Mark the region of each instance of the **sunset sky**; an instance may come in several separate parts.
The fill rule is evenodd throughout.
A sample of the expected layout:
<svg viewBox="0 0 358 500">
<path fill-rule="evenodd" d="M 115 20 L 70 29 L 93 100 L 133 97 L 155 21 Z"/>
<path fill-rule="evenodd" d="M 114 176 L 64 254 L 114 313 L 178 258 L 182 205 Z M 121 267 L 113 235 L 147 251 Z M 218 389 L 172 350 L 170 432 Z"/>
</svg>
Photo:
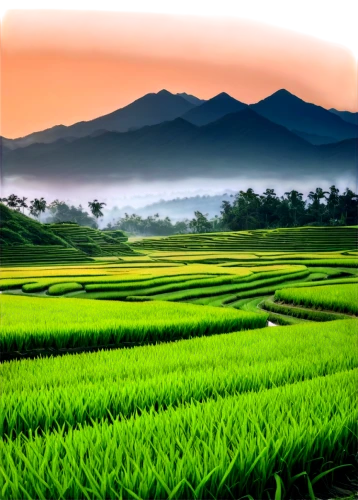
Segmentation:
<svg viewBox="0 0 358 500">
<path fill-rule="evenodd" d="M 1 135 L 11 138 L 18 137 L 59 124 L 68 125 L 78 121 L 91 119 L 124 106 L 148 92 L 157 92 L 164 88 L 174 93 L 185 92 L 207 99 L 223 91 L 246 103 L 256 102 L 281 88 L 285 88 L 303 99 L 325 107 L 357 111 L 357 65 L 355 57 L 345 48 L 318 39 L 279 28 L 240 19 L 206 18 L 153 14 L 61 11 L 8 11 L 3 19 L 1 38 Z"/>
</svg>

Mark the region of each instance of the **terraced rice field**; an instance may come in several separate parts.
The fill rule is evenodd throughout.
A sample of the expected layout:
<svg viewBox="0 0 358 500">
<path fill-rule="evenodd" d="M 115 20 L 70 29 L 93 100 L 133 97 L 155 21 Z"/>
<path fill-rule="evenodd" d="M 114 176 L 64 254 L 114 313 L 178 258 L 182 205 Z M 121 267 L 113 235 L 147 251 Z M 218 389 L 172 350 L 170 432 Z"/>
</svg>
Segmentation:
<svg viewBox="0 0 358 500">
<path fill-rule="evenodd" d="M 155 239 L 155 249 L 148 238 L 133 245 L 144 254 L 64 264 L 2 267 L 0 279 L 1 332 L 0 465 L 0 492 L 3 499 L 209 499 L 236 499 L 333 498 L 355 496 L 356 484 L 358 350 L 358 321 L 357 317 L 358 257 L 355 244 L 356 228 L 325 228 L 337 237 L 336 241 L 321 228 L 238 234 L 192 235 Z M 265 239 L 269 242 L 266 253 L 262 244 Z M 245 245 L 233 248 L 243 238 Z M 285 326 L 267 327 L 268 323 Z"/>
<path fill-rule="evenodd" d="M 276 251 L 309 252 L 352 250 L 355 251 L 357 247 L 357 227 L 304 227 L 270 230 L 258 230 L 222 233 L 177 235 L 164 238 L 146 238 L 141 241 L 133 242 L 132 247 L 136 249 L 141 249 L 151 251 L 190 251 L 235 252 Z"/>
</svg>

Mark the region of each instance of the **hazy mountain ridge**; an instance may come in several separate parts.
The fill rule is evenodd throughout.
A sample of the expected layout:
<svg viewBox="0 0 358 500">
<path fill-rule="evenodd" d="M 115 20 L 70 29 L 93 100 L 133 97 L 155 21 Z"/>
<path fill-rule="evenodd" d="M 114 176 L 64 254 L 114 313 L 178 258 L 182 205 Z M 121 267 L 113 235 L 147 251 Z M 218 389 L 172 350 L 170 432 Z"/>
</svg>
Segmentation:
<svg viewBox="0 0 358 500">
<path fill-rule="evenodd" d="M 132 214 L 134 213 L 143 217 L 153 216 L 154 214 L 158 213 L 160 217 L 169 217 L 175 221 L 187 218 L 192 218 L 194 211 L 198 210 L 205 214 L 207 213 L 210 218 L 220 214 L 222 201 L 232 201 L 233 197 L 235 193 L 225 193 L 221 195 L 203 195 L 191 196 L 183 198 L 177 198 L 169 200 L 161 200 L 144 206 L 139 208 L 135 208 L 131 206 L 124 206 L 120 208 L 115 207 L 114 209 L 104 211 L 104 219 L 107 223 L 113 219 L 116 220 L 120 217 L 124 216 L 125 213 Z"/>
<path fill-rule="evenodd" d="M 70 141 L 62 140 L 47 144 L 36 144 L 12 151 L 7 149 L 3 150 L 3 175 L 37 176 L 48 180 L 61 179 L 65 176 L 71 179 L 90 179 L 108 177 L 108 181 L 116 179 L 123 181 L 132 179 L 141 180 L 171 180 L 197 177 L 226 178 L 238 177 L 245 173 L 251 176 L 281 176 L 292 177 L 322 172 L 347 171 L 351 176 L 356 166 L 356 140 L 350 140 L 334 145 L 314 146 L 285 128 L 259 115 L 249 106 L 242 111 L 226 115 L 218 120 L 202 127 L 198 127 L 181 118 L 125 133 L 107 132 Z"/>
<path fill-rule="evenodd" d="M 172 120 L 182 115 L 197 105 L 180 95 L 175 95 L 165 90 L 161 90 L 160 92 L 147 94 L 124 107 L 107 114 L 88 121 L 82 121 L 69 126 L 60 125 L 41 131 L 30 134 L 28 136 L 12 140 L 4 138 L 4 146 L 9 149 L 13 149 L 16 147 L 25 147 L 34 143 L 48 143 L 68 137 L 73 137 L 78 138 L 88 136 L 95 133 L 100 130 L 121 132 L 125 132 L 131 129 L 137 129 L 146 126 L 153 125 Z"/>
<path fill-rule="evenodd" d="M 197 126 L 202 126 L 215 121 L 229 114 L 246 109 L 248 105 L 237 100 L 223 92 L 206 101 L 186 93 L 173 94 L 165 90 L 159 92 L 147 94 L 124 107 L 89 121 L 82 121 L 69 126 L 57 125 L 46 130 L 33 133 L 19 139 L 10 139 L 2 138 L 2 147 L 13 150 L 19 147 L 25 147 L 35 143 L 50 143 L 61 139 L 65 139 L 70 142 L 77 138 L 89 136 L 94 137 L 109 131 L 123 132 L 137 130 L 141 128 L 173 120 L 180 117 Z M 328 110 L 314 104 L 307 103 L 285 90 L 280 90 L 257 103 L 250 106 L 255 111 L 275 123 L 284 126 L 300 137 L 315 145 L 337 142 L 358 136 L 358 113 L 351 113 L 346 111 Z"/>
</svg>

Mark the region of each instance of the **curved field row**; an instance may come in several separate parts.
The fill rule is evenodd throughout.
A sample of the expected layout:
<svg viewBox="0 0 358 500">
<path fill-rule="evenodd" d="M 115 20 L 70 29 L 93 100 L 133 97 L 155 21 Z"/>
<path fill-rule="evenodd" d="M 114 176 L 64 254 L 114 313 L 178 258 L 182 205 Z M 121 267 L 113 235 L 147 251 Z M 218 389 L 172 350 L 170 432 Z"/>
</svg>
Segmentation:
<svg viewBox="0 0 358 500">
<path fill-rule="evenodd" d="M 264 492 L 278 484 L 290 492 L 297 473 L 309 474 L 312 491 L 322 469 L 322 457 L 331 464 L 346 464 L 348 456 L 356 452 L 357 415 L 356 398 L 357 370 L 342 372 L 268 390 L 199 403 L 194 401 L 187 405 L 158 412 L 152 410 L 122 421 L 93 423 L 80 429 L 67 431 L 63 429 L 28 439 L 21 435 L 13 440 L 0 441 L 0 461 L 3 472 L 0 476 L 0 486 L 3 498 L 61 498 L 65 499 L 94 498 L 158 498 L 215 499 L 238 498 L 248 494 L 253 498 L 265 498 Z"/>
<path fill-rule="evenodd" d="M 300 305 L 328 310 L 348 313 L 358 315 L 358 289 L 357 284 L 342 284 L 338 286 L 314 287 L 307 289 L 292 289 L 280 290 L 275 293 L 275 300 L 284 302 L 290 304 Z"/>
<path fill-rule="evenodd" d="M 315 310 L 308 308 L 279 303 L 276 302 L 271 298 L 262 301 L 258 306 L 266 312 L 271 312 L 276 313 L 281 315 L 290 316 L 301 319 L 313 321 L 333 321 L 333 320 L 349 318 L 351 316 L 332 312 L 327 312 L 319 310 Z M 240 307 L 240 309 L 245 310 L 244 308 Z"/>
<path fill-rule="evenodd" d="M 185 279 L 181 282 L 154 287 L 146 286 L 131 287 L 119 286 L 124 291 L 108 291 L 102 292 L 99 287 L 95 286 L 96 292 L 91 292 L 93 286 L 86 286 L 86 292 L 77 296 L 79 298 L 124 300 L 130 296 L 151 297 L 156 300 L 185 300 L 195 297 L 215 296 L 226 293 L 249 288 L 254 288 L 260 285 L 261 281 L 270 282 L 279 282 L 297 278 L 308 275 L 309 273 L 304 266 L 297 267 L 293 267 L 280 270 L 274 270 L 270 272 L 260 273 L 249 273 L 246 277 L 231 275 L 199 280 L 186 281 Z"/>
<path fill-rule="evenodd" d="M 226 232 L 215 233 L 175 235 L 163 238 L 148 238 L 131 243 L 132 248 L 150 251 L 186 251 L 236 252 L 279 251 L 304 252 L 332 252 L 346 250 L 356 250 L 358 233 L 356 227 L 302 227 L 270 230 L 254 230 L 224 233 Z"/>
<path fill-rule="evenodd" d="M 295 327 L 253 331 L 180 341 L 175 343 L 91 354 L 6 364 L 2 366 L 2 395 L 0 403 L 0 435 L 28 434 L 30 429 L 45 431 L 53 430 L 58 427 L 73 428 L 83 424 L 117 415 L 124 419 L 146 409 L 154 408 L 158 411 L 182 404 L 191 400 L 200 401 L 271 388 L 358 367 L 358 352 L 353 348 L 356 338 L 354 325 L 358 324 L 352 320 L 331 323 L 322 335 L 320 325 L 300 325 Z"/>
<path fill-rule="evenodd" d="M 71 273 L 69 269 L 69 277 L 25 279 L 25 283 L 20 280 L 1 280 L 0 287 L 7 289 L 18 287 L 22 282 L 22 290 L 27 294 L 46 294 L 46 296 L 65 296 L 81 299 L 95 299 L 107 301 L 117 301 L 140 302 L 150 300 L 189 302 L 198 305 L 224 306 L 247 311 L 247 302 L 252 304 L 250 311 L 258 314 L 263 307 L 270 320 L 278 324 L 293 324 L 305 320 L 320 321 L 340 318 L 336 315 L 314 314 L 273 305 L 269 302 L 259 305 L 267 296 L 272 295 L 278 290 L 293 286 L 293 280 L 295 288 L 344 284 L 353 284 L 357 282 L 356 271 L 348 267 L 310 267 L 286 264 L 282 265 L 271 263 L 271 265 L 249 267 L 221 268 L 215 265 L 199 264 L 187 264 L 178 275 L 176 269 L 150 270 L 139 275 L 132 274 L 135 269 L 126 274 L 116 266 L 105 267 L 106 276 L 75 276 L 71 279 Z"/>
<path fill-rule="evenodd" d="M 2 353 L 40 348 L 56 348 L 93 347 L 111 345 L 119 346 L 126 342 L 157 342 L 240 330 L 265 326 L 266 318 L 255 314 L 235 311 L 231 309 L 203 308 L 188 304 L 175 304 L 163 302 L 141 304 L 123 303 L 118 307 L 116 303 L 92 301 L 85 302 L 74 299 L 43 300 L 42 298 L 33 298 L 4 295 L 1 300 L 2 329 L 0 337 L 0 349 Z"/>
<path fill-rule="evenodd" d="M 149 277 L 132 276 L 130 275 L 125 277 L 121 276 L 111 276 L 107 278 L 80 278 L 76 279 L 76 283 L 83 285 L 87 289 L 88 286 L 92 286 L 96 289 L 102 290 L 121 289 L 129 289 L 143 286 L 147 286 L 179 282 L 184 280 L 197 279 L 202 279 L 207 278 L 207 275 L 179 275 L 175 276 L 166 276 L 157 278 Z M 64 278 L 60 280 L 54 279 L 47 280 L 43 279 L 33 283 L 25 284 L 21 287 L 23 292 L 32 293 L 47 290 L 50 286 L 68 283 L 68 279 Z"/>
</svg>

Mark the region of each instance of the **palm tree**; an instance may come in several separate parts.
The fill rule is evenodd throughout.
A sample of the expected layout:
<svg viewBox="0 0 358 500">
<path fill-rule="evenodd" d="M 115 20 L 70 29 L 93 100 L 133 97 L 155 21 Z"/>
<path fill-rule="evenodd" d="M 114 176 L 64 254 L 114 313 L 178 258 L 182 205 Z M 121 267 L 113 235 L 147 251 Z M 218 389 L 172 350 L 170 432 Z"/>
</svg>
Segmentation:
<svg viewBox="0 0 358 500">
<path fill-rule="evenodd" d="M 27 197 L 23 197 L 18 199 L 18 207 L 21 208 L 22 208 L 22 212 L 24 213 L 24 208 L 28 208 L 28 205 L 26 203 Z"/>
<path fill-rule="evenodd" d="M 331 219 L 332 222 L 335 223 L 336 215 L 336 209 L 339 205 L 339 189 L 334 186 L 336 185 L 332 185 L 329 189 L 330 189 L 329 196 L 325 199 L 327 199 L 327 208 L 328 208 Z"/>
<path fill-rule="evenodd" d="M 38 218 L 41 212 L 45 212 L 47 205 L 47 203 L 43 197 L 40 199 L 36 198 L 29 203 L 31 203 L 30 208 L 30 214 Z"/>
<path fill-rule="evenodd" d="M 311 208 L 315 211 L 321 224 L 322 224 L 322 209 L 321 211 L 322 206 L 319 200 L 326 199 L 325 195 L 330 193 L 325 191 L 324 192 L 322 188 L 316 188 L 315 192 L 311 191 L 308 195 L 308 197 L 312 202 Z"/>
<path fill-rule="evenodd" d="M 4 203 L 6 203 L 9 208 L 18 208 L 18 205 L 19 199 L 16 194 L 12 194 L 7 198 L 3 198 L 0 200 Z"/>
<path fill-rule="evenodd" d="M 295 190 L 291 190 L 293 191 L 283 193 L 287 196 L 287 198 L 289 205 L 289 209 L 293 211 L 294 217 L 294 226 L 296 226 L 297 222 L 297 211 L 301 204 L 302 206 L 303 200 L 302 202 L 303 193 L 299 193 L 299 192 Z"/>
<path fill-rule="evenodd" d="M 106 204 L 107 203 L 102 202 L 98 202 L 98 200 L 96 198 L 93 202 L 89 202 L 88 205 L 94 217 L 98 218 L 103 216 L 102 209 Z"/>
</svg>

